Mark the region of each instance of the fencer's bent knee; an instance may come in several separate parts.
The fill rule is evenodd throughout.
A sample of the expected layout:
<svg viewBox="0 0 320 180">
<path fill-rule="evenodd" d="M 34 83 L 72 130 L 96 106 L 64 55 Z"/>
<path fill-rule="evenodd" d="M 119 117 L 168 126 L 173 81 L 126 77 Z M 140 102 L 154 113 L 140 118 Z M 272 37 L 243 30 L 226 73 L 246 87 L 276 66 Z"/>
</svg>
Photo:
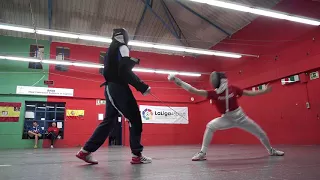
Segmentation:
<svg viewBox="0 0 320 180">
<path fill-rule="evenodd" d="M 207 126 L 207 129 L 209 129 L 213 131 L 217 130 L 217 127 L 215 125 L 214 120 L 213 120 L 208 123 L 207 124 L 206 128 Z"/>
</svg>

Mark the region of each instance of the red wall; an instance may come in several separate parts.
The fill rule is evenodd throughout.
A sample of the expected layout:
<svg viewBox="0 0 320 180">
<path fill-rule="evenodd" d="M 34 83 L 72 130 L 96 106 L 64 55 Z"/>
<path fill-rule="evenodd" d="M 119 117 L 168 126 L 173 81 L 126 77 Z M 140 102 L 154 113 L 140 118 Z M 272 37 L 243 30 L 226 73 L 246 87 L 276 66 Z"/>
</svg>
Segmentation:
<svg viewBox="0 0 320 180">
<path fill-rule="evenodd" d="M 73 147 L 79 145 L 83 145 L 90 136 L 99 123 L 98 118 L 98 113 L 104 113 L 105 106 L 96 106 L 96 99 L 104 99 L 103 88 L 98 87 L 103 81 L 102 76 L 98 74 L 98 69 L 78 68 L 70 67 L 69 71 L 65 72 L 56 71 L 53 65 L 51 65 L 49 79 L 54 81 L 54 87 L 65 88 L 70 88 L 74 89 L 74 98 L 49 97 L 48 101 L 66 102 L 67 109 L 85 109 L 85 116 L 83 120 L 67 120 L 65 123 L 65 138 L 58 142 L 57 146 L 64 147 Z M 187 106 L 189 109 L 190 124 L 186 125 L 165 125 L 145 124 L 143 134 L 143 143 L 146 145 L 162 145 L 185 144 L 191 144 L 200 143 L 206 122 L 202 118 L 198 118 L 200 111 L 199 107 L 194 103 L 203 99 L 196 97 L 194 102 L 190 101 L 192 96 L 173 84 L 167 81 L 167 75 L 143 73 L 137 73 L 142 79 L 152 87 L 152 92 L 166 104 L 159 103 L 153 96 L 143 96 L 134 89 L 133 90 L 139 104 L 152 105 Z M 174 56 L 149 53 L 132 52 L 131 56 L 141 58 L 141 63 L 140 67 L 195 72 L 209 72 L 212 68 L 204 63 L 200 64 L 197 58 L 191 57 Z M 107 51 L 103 48 L 53 42 L 51 45 L 51 58 L 55 58 L 55 50 L 58 45 L 70 48 L 70 59 L 75 60 L 83 60 L 98 63 L 100 51 Z M 182 77 L 189 83 L 199 87 L 204 86 L 203 82 L 206 77 Z M 125 123 L 125 144 L 128 145 L 128 127 Z M 196 132 L 194 136 L 189 136 L 192 131 Z M 200 128 L 193 128 L 198 125 Z"/>
</svg>

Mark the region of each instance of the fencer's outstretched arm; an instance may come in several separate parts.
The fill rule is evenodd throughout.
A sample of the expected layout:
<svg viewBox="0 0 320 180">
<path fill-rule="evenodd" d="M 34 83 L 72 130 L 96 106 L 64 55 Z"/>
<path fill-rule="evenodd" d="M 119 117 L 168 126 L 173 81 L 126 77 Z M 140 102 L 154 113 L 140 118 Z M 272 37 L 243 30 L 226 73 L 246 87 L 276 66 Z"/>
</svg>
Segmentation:
<svg viewBox="0 0 320 180">
<path fill-rule="evenodd" d="M 168 78 L 169 81 L 174 81 L 174 83 L 187 91 L 193 94 L 199 95 L 200 96 L 207 97 L 208 95 L 207 91 L 203 90 L 200 90 L 194 87 L 178 78 L 173 75 L 169 75 Z"/>
<path fill-rule="evenodd" d="M 255 96 L 265 94 L 271 91 L 273 89 L 267 84 L 265 89 L 264 90 L 254 91 L 245 90 L 243 91 L 243 95 L 248 96 Z"/>
<path fill-rule="evenodd" d="M 127 46 L 124 45 L 119 48 L 119 49 L 121 56 L 121 58 L 119 64 L 119 74 L 122 78 L 124 80 L 129 84 L 133 86 L 135 89 L 143 94 L 145 94 L 150 91 L 150 87 L 141 80 L 140 79 L 133 71 L 132 73 L 132 68 L 137 64 L 139 64 L 139 59 L 133 58 L 129 56 L 129 50 Z"/>
</svg>

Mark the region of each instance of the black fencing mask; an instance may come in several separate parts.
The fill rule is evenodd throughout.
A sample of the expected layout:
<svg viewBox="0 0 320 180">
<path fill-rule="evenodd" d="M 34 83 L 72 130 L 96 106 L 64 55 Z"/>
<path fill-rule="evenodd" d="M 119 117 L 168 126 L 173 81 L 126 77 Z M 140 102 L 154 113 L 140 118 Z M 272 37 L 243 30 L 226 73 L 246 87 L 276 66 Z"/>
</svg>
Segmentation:
<svg viewBox="0 0 320 180">
<path fill-rule="evenodd" d="M 112 40 L 116 40 L 127 45 L 128 45 L 129 37 L 127 30 L 123 28 L 119 28 L 117 29 L 113 29 Z"/>
</svg>

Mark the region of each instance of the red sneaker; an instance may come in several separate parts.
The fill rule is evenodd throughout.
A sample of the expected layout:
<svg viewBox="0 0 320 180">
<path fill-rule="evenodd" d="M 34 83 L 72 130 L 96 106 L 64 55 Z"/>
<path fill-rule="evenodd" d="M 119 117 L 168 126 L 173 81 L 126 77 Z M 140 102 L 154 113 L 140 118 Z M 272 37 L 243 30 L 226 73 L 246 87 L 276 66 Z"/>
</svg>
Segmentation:
<svg viewBox="0 0 320 180">
<path fill-rule="evenodd" d="M 152 158 L 147 157 L 142 155 L 140 156 L 132 155 L 132 159 L 131 164 L 145 164 L 150 163 L 152 162 Z"/>
<path fill-rule="evenodd" d="M 76 157 L 90 164 L 98 164 L 98 161 L 94 159 L 93 158 L 91 153 L 89 152 L 85 152 L 81 149 L 76 155 Z"/>
</svg>

